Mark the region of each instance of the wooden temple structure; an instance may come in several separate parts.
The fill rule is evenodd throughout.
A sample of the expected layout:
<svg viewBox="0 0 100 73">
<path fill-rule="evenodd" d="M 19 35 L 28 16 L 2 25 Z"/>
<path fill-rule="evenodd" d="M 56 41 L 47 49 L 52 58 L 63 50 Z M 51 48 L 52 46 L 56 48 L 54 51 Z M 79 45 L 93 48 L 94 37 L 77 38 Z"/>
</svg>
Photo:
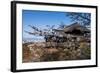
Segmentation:
<svg viewBox="0 0 100 73">
<path fill-rule="evenodd" d="M 69 47 L 73 45 L 75 46 L 76 44 L 75 43 L 79 44 L 77 43 L 82 42 L 90 42 L 90 29 L 86 28 L 85 26 L 81 25 L 78 23 L 74 23 L 68 26 L 66 26 L 62 29 L 53 29 L 54 33 L 55 31 L 54 35 L 48 36 L 46 42 L 47 43 L 46 46 L 49 47 Z"/>
</svg>

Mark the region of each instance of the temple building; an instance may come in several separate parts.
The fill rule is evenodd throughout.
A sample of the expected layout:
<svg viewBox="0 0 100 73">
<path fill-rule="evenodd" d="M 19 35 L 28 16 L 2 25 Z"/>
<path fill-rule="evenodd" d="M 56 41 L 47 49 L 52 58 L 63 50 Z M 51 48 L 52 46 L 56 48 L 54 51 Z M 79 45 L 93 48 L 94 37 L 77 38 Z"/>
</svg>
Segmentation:
<svg viewBox="0 0 100 73">
<path fill-rule="evenodd" d="M 49 47 L 50 45 L 53 46 L 59 46 L 59 47 L 63 46 L 67 47 L 73 43 L 75 46 L 75 43 L 79 42 L 77 43 L 82 42 L 86 42 L 90 43 L 90 37 L 91 39 L 90 33 L 90 29 L 86 28 L 85 26 L 81 25 L 78 23 L 74 23 L 68 26 L 66 26 L 62 29 L 53 29 L 53 30 L 55 33 L 52 37 L 48 38 L 50 40 L 47 42 L 50 42 Z"/>
</svg>

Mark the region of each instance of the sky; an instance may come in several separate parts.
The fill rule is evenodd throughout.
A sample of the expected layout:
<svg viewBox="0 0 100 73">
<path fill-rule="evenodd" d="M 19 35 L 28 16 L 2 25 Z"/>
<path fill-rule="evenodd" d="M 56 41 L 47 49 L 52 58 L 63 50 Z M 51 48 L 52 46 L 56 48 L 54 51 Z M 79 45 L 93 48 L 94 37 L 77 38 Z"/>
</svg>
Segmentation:
<svg viewBox="0 0 100 73">
<path fill-rule="evenodd" d="M 42 11 L 28 10 L 23 10 L 22 15 L 22 20 L 23 24 L 22 22 L 23 25 L 23 38 L 42 38 L 42 37 L 31 35 L 25 32 L 24 31 L 32 31 L 30 32 L 35 31 L 33 29 L 28 26 L 31 25 L 32 25 L 39 28 L 40 29 L 48 28 L 45 26 L 49 25 L 50 26 L 55 25 L 55 28 L 59 28 L 57 27 L 62 23 L 66 24 L 67 25 L 72 23 L 71 19 L 66 16 L 66 13 L 68 12 L 55 12 L 51 11 L 53 12 L 49 11 Z"/>
</svg>

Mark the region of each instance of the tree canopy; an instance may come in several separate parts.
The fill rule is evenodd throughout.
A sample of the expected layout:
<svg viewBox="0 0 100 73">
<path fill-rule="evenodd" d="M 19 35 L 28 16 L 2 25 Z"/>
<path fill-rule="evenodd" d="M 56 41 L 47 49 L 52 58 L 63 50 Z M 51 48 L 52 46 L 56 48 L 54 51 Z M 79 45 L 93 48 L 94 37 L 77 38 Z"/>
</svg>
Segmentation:
<svg viewBox="0 0 100 73">
<path fill-rule="evenodd" d="M 89 26 L 91 23 L 91 14 L 89 13 L 80 13 L 70 12 L 66 14 L 66 16 L 71 18 L 72 21 L 74 21 L 78 22 L 83 25 L 85 26 Z"/>
</svg>

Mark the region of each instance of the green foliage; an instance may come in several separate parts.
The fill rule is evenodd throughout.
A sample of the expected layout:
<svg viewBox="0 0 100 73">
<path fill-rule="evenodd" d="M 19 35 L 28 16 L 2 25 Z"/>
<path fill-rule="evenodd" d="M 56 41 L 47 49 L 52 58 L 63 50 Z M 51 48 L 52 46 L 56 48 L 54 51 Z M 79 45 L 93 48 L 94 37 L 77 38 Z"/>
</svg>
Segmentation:
<svg viewBox="0 0 100 73">
<path fill-rule="evenodd" d="M 91 57 L 91 50 L 90 45 L 87 45 L 87 43 L 81 43 L 80 45 L 81 53 L 83 58 L 90 59 Z"/>
</svg>

